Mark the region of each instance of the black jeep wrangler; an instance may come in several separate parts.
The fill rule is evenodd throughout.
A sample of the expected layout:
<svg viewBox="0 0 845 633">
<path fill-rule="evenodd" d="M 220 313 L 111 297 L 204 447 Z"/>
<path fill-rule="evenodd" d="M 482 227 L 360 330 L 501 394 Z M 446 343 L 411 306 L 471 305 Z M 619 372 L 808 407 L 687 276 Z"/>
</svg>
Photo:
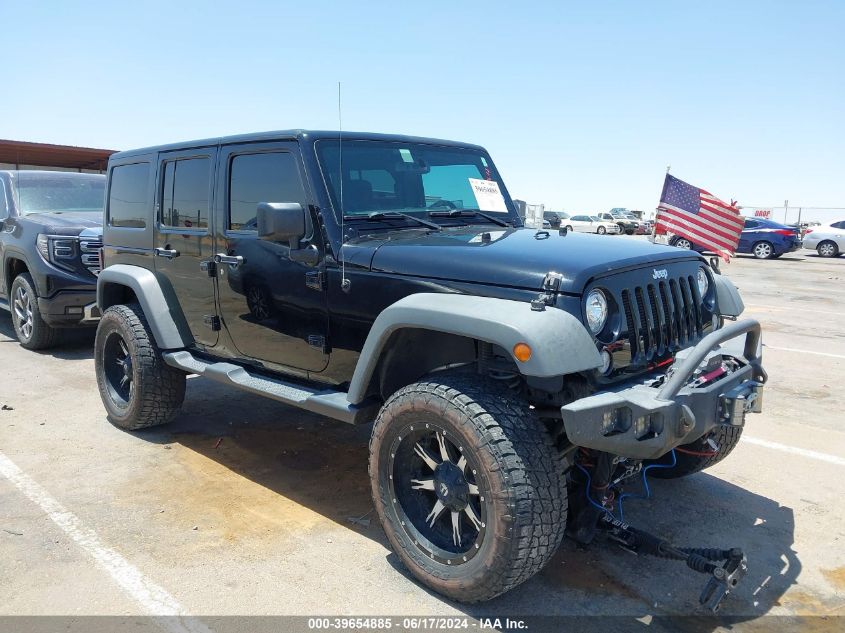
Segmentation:
<svg viewBox="0 0 845 633">
<path fill-rule="evenodd" d="M 15 332 L 21 345 L 29 350 L 45 349 L 58 343 L 62 328 L 96 325 L 99 315 L 96 305 L 96 277 L 100 268 L 101 227 L 106 177 L 102 175 L 52 171 L 0 171 L 0 255 L 2 262 L 0 273 L 0 307 L 10 311 Z"/>
<path fill-rule="evenodd" d="M 611 522 L 622 487 L 651 467 L 656 475 L 680 478 L 720 461 L 737 445 L 747 411 L 759 410 L 765 374 L 761 366 L 759 323 L 735 320 L 744 307 L 734 286 L 696 253 L 635 241 L 608 242 L 596 236 L 525 229 L 490 155 L 479 146 L 440 140 L 371 134 L 289 131 L 204 140 L 119 153 L 110 158 L 102 272 L 97 285 L 101 317 L 95 342 L 96 379 L 111 422 L 132 431 L 172 421 L 183 401 L 187 374 L 196 374 L 352 424 L 373 423 L 369 465 L 375 508 L 394 549 L 415 576 L 437 591 L 461 601 L 487 600 L 530 578 L 552 557 L 566 530 L 586 543 L 600 529 L 626 530 L 624 522 Z"/>
</svg>

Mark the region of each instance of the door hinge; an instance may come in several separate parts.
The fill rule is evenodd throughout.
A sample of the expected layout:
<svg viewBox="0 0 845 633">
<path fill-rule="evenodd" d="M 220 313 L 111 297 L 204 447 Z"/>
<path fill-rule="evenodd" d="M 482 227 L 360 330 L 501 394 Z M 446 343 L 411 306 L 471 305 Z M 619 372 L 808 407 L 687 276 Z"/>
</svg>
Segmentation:
<svg viewBox="0 0 845 633">
<path fill-rule="evenodd" d="M 213 261 L 209 260 L 205 260 L 200 262 L 200 267 L 202 271 L 206 272 L 208 276 L 213 278 L 217 276 L 217 264 Z"/>
<path fill-rule="evenodd" d="M 219 316 L 215 315 L 203 315 L 203 323 L 213 331 L 219 331 L 221 328 L 221 321 Z"/>
<path fill-rule="evenodd" d="M 306 283 L 306 287 L 317 290 L 325 290 L 325 276 L 323 271 L 310 271 L 305 273 Z"/>
<path fill-rule="evenodd" d="M 309 346 L 320 349 L 324 354 L 328 354 L 329 352 L 325 336 L 321 335 L 307 335 L 307 341 Z"/>
</svg>

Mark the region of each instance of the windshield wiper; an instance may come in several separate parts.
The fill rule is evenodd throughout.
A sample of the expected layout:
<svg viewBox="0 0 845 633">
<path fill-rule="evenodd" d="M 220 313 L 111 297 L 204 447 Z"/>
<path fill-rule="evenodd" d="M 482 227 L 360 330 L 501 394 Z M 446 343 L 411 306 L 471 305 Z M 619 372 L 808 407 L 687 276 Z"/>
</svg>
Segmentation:
<svg viewBox="0 0 845 633">
<path fill-rule="evenodd" d="M 484 218 L 498 225 L 508 227 L 512 226 L 510 222 L 485 213 L 478 210 L 467 210 L 453 209 L 455 210 L 443 211 L 435 211 L 429 212 L 429 217 L 471 217 L 475 216 Z"/>
<path fill-rule="evenodd" d="M 363 219 L 370 221 L 377 221 L 395 219 L 410 219 L 417 222 L 422 225 L 438 231 L 442 230 L 442 226 L 433 222 L 431 222 L 413 215 L 400 212 L 372 212 L 365 215 L 345 215 L 344 219 L 348 220 Z"/>
</svg>

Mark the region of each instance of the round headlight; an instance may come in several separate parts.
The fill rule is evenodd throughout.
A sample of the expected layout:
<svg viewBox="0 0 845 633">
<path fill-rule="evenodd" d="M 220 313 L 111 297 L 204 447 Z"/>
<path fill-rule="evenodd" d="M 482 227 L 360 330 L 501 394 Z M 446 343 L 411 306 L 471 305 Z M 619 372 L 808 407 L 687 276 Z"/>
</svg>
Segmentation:
<svg viewBox="0 0 845 633">
<path fill-rule="evenodd" d="M 709 278 L 704 268 L 699 268 L 697 275 L 697 284 L 700 296 L 703 297 L 706 295 L 709 289 Z"/>
<path fill-rule="evenodd" d="M 598 334 L 603 328 L 607 320 L 608 312 L 608 302 L 603 292 L 598 289 L 593 289 L 588 295 L 586 301 L 586 317 L 588 325 L 593 334 Z"/>
</svg>

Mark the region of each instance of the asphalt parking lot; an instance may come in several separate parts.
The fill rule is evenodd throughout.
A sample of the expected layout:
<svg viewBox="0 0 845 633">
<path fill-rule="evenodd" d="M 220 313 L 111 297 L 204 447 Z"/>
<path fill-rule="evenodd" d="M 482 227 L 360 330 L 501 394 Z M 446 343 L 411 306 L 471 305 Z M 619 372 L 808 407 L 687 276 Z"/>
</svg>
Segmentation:
<svg viewBox="0 0 845 633">
<path fill-rule="evenodd" d="M 139 433 L 122 433 L 107 422 L 94 379 L 91 332 L 79 332 L 67 347 L 48 353 L 25 352 L 14 340 L 9 315 L 2 311 L 0 318 L 0 603 L 0 615 L 121 615 L 161 613 L 203 617 L 228 614 L 425 615 L 515 616 L 537 614 L 658 616 L 702 613 L 696 603 L 704 579 L 676 563 L 636 557 L 610 545 L 581 549 L 568 540 L 544 572 L 503 597 L 482 605 L 467 606 L 446 601 L 413 581 L 391 552 L 372 512 L 366 466 L 368 429 L 351 427 L 192 377 L 182 417 L 166 429 Z M 721 269 L 739 286 L 750 315 L 764 326 L 764 364 L 770 376 L 763 413 L 749 418 L 742 443 L 727 461 L 683 481 L 652 481 L 652 498 L 627 504 L 626 519 L 685 546 L 743 546 L 749 557 L 749 575 L 724 605 L 722 613 L 743 617 L 749 630 L 767 625 L 763 615 L 845 615 L 845 528 L 842 523 L 840 480 L 845 474 L 844 396 L 839 386 L 845 381 L 845 257 L 827 261 L 806 250 L 767 262 L 740 255 Z"/>
</svg>

